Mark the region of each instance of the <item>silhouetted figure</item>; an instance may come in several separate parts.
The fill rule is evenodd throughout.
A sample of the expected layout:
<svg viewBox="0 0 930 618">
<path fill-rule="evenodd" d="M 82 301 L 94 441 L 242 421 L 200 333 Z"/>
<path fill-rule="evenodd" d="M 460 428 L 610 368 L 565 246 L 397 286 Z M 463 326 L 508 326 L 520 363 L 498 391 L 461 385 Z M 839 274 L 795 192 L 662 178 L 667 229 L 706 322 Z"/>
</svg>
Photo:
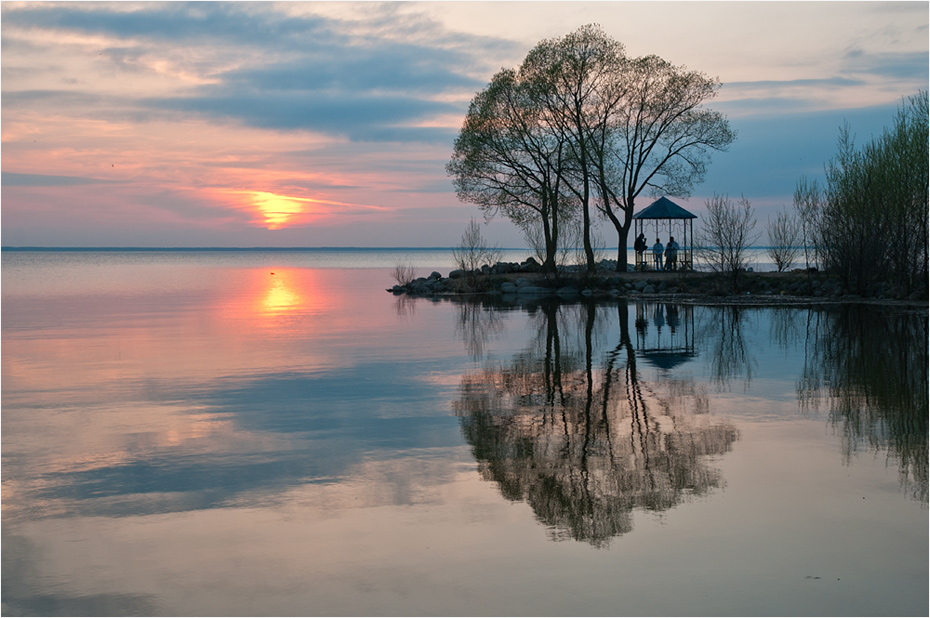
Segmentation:
<svg viewBox="0 0 930 618">
<path fill-rule="evenodd" d="M 665 269 L 673 271 L 677 269 L 677 254 L 680 246 L 675 242 L 674 237 L 670 237 L 669 241 L 665 249 L 666 262 Z"/>
<path fill-rule="evenodd" d="M 662 270 L 663 260 L 663 255 L 664 247 L 659 239 L 657 237 L 655 245 L 653 245 L 653 254 L 654 268 L 657 270 Z"/>
<path fill-rule="evenodd" d="M 648 245 L 643 232 L 636 239 L 634 243 L 635 257 L 636 262 L 635 263 L 636 270 L 645 270 L 644 254 L 648 247 Z"/>
</svg>

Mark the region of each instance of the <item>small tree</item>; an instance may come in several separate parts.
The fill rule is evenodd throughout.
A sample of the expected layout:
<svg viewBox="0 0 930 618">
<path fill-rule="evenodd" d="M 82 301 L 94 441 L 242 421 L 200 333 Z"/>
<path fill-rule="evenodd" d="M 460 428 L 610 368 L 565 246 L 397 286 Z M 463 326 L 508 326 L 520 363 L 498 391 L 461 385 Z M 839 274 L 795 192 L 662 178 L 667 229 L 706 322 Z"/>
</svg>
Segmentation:
<svg viewBox="0 0 930 618">
<path fill-rule="evenodd" d="M 457 247 L 453 249 L 453 257 L 457 266 L 471 276 L 484 265 L 492 265 L 501 259 L 502 251 L 499 246 L 490 246 L 482 234 L 479 224 L 472 218 L 466 228 Z"/>
<path fill-rule="evenodd" d="M 716 272 L 729 274 L 734 289 L 739 290 L 739 274 L 748 266 L 748 250 L 758 239 L 759 234 L 754 232 L 756 221 L 750 201 L 743 196 L 735 203 L 727 196 L 716 196 L 706 201 L 707 216 L 702 228 L 696 237 L 697 252 L 700 259 Z"/>
<path fill-rule="evenodd" d="M 800 253 L 799 243 L 801 236 L 801 227 L 797 219 L 792 216 L 785 210 L 777 213 L 775 220 L 768 219 L 767 231 L 769 244 L 768 253 L 775 264 L 778 272 L 783 272 L 791 268 Z"/>
</svg>

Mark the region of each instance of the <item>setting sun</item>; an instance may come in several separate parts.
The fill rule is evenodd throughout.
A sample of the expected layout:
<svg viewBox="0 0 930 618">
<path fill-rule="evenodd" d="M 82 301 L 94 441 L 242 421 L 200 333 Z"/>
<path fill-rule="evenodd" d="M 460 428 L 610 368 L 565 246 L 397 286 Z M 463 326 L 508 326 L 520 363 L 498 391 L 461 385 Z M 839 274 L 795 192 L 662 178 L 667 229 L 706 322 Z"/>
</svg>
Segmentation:
<svg viewBox="0 0 930 618">
<path fill-rule="evenodd" d="M 253 191 L 248 193 L 251 197 L 252 204 L 263 218 L 265 227 L 270 230 L 279 229 L 287 226 L 295 216 L 305 213 L 307 205 L 311 200 L 280 195 L 268 192 L 258 191 Z"/>
</svg>

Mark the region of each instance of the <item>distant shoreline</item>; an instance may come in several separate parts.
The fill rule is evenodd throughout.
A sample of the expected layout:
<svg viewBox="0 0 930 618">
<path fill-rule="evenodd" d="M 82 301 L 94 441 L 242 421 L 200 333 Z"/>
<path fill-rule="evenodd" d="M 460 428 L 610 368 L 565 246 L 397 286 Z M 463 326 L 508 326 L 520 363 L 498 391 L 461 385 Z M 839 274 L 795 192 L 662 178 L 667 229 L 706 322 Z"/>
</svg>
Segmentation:
<svg viewBox="0 0 930 618">
<path fill-rule="evenodd" d="M 364 247 L 344 246 L 322 247 L 57 247 L 35 246 L 2 246 L 0 251 L 5 252 L 208 252 L 244 252 L 248 251 L 275 252 L 326 251 L 447 251 L 452 251 L 454 247 Z M 525 249 L 521 248 L 503 249 L 509 251 L 520 251 Z"/>
<path fill-rule="evenodd" d="M 103 247 L 1 246 L 0 251 L 5 252 L 231 252 L 235 251 L 274 252 L 330 251 L 334 252 L 347 251 L 447 251 L 451 252 L 458 247 L 416 247 L 394 246 L 365 247 L 347 246 L 303 247 Z M 531 254 L 532 250 L 525 247 L 503 247 L 501 251 L 522 251 Z M 603 253 L 612 253 L 617 251 L 617 247 L 605 247 Z M 766 245 L 747 247 L 751 250 L 766 250 Z M 634 248 L 631 246 L 626 249 L 633 252 Z"/>
</svg>

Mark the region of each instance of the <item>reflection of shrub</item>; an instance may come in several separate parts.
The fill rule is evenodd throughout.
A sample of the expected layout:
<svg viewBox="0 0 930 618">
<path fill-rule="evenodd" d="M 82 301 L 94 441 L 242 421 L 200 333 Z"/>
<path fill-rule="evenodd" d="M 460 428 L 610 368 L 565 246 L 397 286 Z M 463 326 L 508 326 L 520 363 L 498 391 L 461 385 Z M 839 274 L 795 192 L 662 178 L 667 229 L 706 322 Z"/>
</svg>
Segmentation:
<svg viewBox="0 0 930 618">
<path fill-rule="evenodd" d="M 806 347 L 808 356 L 797 389 L 802 407 L 814 409 L 824 404 L 829 407 L 830 420 L 838 427 L 847 458 L 863 446 L 873 451 L 885 449 L 897 459 L 901 481 L 913 498 L 924 502 L 928 501 L 928 347 L 914 343 L 928 340 L 927 317 L 913 314 L 896 314 L 859 305 L 848 305 L 833 311 L 821 312 L 818 321 L 809 320 L 811 343 Z"/>
</svg>

